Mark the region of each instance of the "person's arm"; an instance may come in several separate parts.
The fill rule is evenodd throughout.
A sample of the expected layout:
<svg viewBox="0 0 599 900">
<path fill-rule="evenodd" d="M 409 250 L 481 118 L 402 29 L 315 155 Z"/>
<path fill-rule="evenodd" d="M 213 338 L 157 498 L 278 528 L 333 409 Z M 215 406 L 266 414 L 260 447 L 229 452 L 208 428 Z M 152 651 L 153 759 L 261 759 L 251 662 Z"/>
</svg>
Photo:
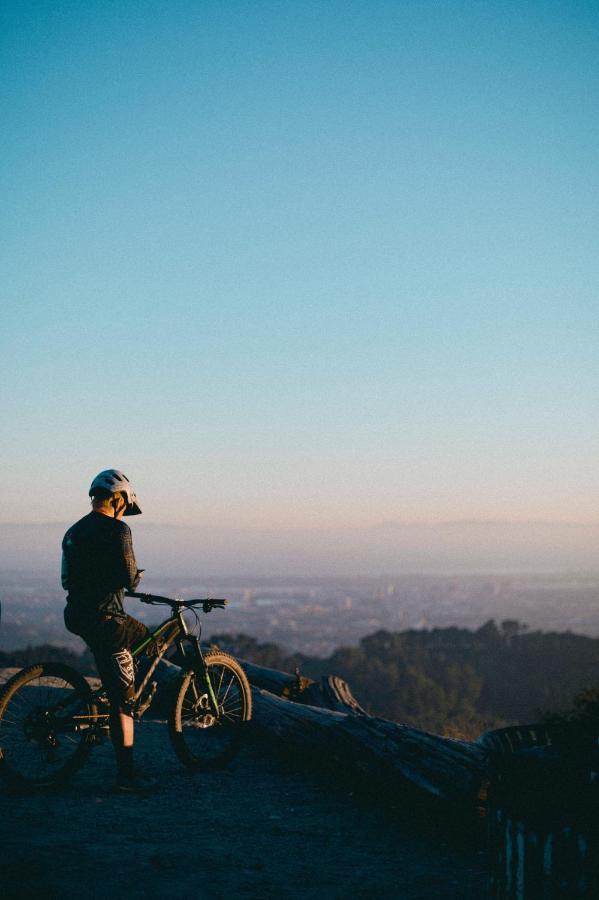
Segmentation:
<svg viewBox="0 0 599 900">
<path fill-rule="evenodd" d="M 70 553 L 73 547 L 73 543 L 70 529 L 65 535 L 62 542 L 61 571 L 61 583 L 64 590 L 69 591 L 71 587 L 70 580 L 71 572 L 70 557 Z"/>
<path fill-rule="evenodd" d="M 135 590 L 141 580 L 142 570 L 138 569 L 133 549 L 131 530 L 125 523 L 121 523 L 122 527 L 119 531 L 119 548 L 120 568 L 118 582 L 119 580 L 119 587 L 123 587 L 127 590 Z"/>
</svg>

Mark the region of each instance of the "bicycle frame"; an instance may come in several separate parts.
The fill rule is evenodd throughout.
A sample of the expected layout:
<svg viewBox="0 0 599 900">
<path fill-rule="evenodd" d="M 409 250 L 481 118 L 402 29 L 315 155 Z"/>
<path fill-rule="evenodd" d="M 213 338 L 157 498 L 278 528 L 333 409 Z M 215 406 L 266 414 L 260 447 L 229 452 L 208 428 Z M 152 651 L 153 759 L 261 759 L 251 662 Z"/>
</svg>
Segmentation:
<svg viewBox="0 0 599 900">
<path fill-rule="evenodd" d="M 218 705 L 204 660 L 199 639 L 194 635 L 190 633 L 182 613 L 183 606 L 175 606 L 173 614 L 153 631 L 142 641 L 132 649 L 132 656 L 137 659 L 151 643 L 157 641 L 167 633 L 162 646 L 147 671 L 134 696 L 135 702 L 139 701 L 159 663 L 172 645 L 176 644 L 180 659 L 189 659 L 189 666 L 182 666 L 183 671 L 194 671 L 202 676 L 206 687 L 213 713 L 218 714 Z M 192 653 L 188 654 L 185 648 L 185 642 L 192 646 Z M 170 626 L 171 633 L 167 634 Z"/>
<path fill-rule="evenodd" d="M 142 680 L 136 689 L 133 698 L 133 716 L 139 719 L 151 704 L 153 697 L 137 716 L 136 707 L 143 695 L 157 667 L 175 642 L 181 661 L 189 660 L 188 664 L 181 667 L 184 672 L 194 672 L 201 677 L 209 699 L 210 712 L 214 715 L 218 715 L 218 704 L 204 659 L 199 639 L 189 631 L 182 613 L 184 607 L 176 605 L 174 600 L 173 614 L 158 626 L 139 643 L 132 648 L 131 653 L 134 659 L 139 658 L 150 644 L 163 638 L 162 646 L 152 661 Z M 91 724 L 94 729 L 108 728 L 108 712 L 98 711 L 95 716 L 76 714 L 72 716 L 76 731 L 87 730 Z M 103 685 L 92 691 L 92 698 L 96 700 L 106 693 Z M 186 651 L 185 643 L 191 645 L 191 653 Z M 93 724 L 88 721 L 94 719 Z"/>
<path fill-rule="evenodd" d="M 133 717 L 139 719 L 151 704 L 153 699 L 153 692 L 145 704 L 140 707 L 139 703 L 157 667 L 173 644 L 176 644 L 180 660 L 185 664 L 181 666 L 184 673 L 193 672 L 202 679 L 202 686 L 207 693 L 210 712 L 217 718 L 219 714 L 219 705 L 210 678 L 208 668 L 205 664 L 199 638 L 190 632 L 183 616 L 183 610 L 190 605 L 184 601 L 156 596 L 155 601 L 171 604 L 172 614 L 130 650 L 134 659 L 139 658 L 150 644 L 163 638 L 162 645 L 147 670 L 133 697 Z M 108 730 L 109 712 L 98 710 L 95 715 L 73 715 L 70 720 L 75 723 L 75 732 L 91 729 L 97 731 Z M 96 702 L 107 693 L 103 684 L 92 692 L 92 699 Z M 128 596 L 152 602 L 145 599 L 154 595 L 144 595 L 128 592 Z M 223 605 L 228 601 L 220 601 L 202 600 L 206 612 L 206 604 L 218 603 Z M 186 651 L 186 644 L 191 646 L 191 654 Z"/>
</svg>

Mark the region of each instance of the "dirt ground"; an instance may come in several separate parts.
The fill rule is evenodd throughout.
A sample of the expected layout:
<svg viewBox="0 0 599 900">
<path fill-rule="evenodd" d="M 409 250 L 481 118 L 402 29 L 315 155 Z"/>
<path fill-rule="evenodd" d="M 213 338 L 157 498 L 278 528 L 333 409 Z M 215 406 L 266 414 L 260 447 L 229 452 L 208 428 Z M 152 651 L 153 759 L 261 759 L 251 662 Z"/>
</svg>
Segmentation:
<svg viewBox="0 0 599 900">
<path fill-rule="evenodd" d="M 189 775 L 172 752 L 165 724 L 144 721 L 137 733 L 137 762 L 161 779 L 160 791 L 148 798 L 113 794 L 114 764 L 110 743 L 95 749 L 68 789 L 60 793 L 15 798 L 0 787 L 0 894 L 4 899 L 23 898 L 42 900 L 73 898 L 256 898 L 260 900 L 283 900 L 287 898 L 432 898 L 476 900 L 485 896 L 485 863 L 483 851 L 468 851 L 436 836 L 409 828 L 390 812 L 355 796 L 350 788 L 326 783 L 323 776 L 296 770 L 249 741 L 229 767 L 213 774 Z"/>
</svg>

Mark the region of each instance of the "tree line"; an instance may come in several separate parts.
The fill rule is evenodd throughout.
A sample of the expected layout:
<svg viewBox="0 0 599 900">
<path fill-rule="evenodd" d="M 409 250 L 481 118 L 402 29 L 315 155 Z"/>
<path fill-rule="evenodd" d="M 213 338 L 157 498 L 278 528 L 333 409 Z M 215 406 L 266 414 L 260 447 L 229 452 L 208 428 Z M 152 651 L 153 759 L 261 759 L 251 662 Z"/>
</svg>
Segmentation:
<svg viewBox="0 0 599 900">
<path fill-rule="evenodd" d="M 476 738 L 485 729 L 572 715 L 575 708 L 592 708 L 596 701 L 599 678 L 599 640 L 569 632 L 562 633 L 531 631 L 515 620 L 505 620 L 498 625 L 492 619 L 475 631 L 456 627 L 395 632 L 380 630 L 362 639 L 357 646 L 338 648 L 327 660 L 286 653 L 275 644 L 258 642 L 252 637 L 223 635 L 214 638 L 224 649 L 258 664 L 291 671 L 297 666 L 303 675 L 316 678 L 323 674 L 335 673 L 346 679 L 359 702 L 371 714 L 450 736 Z"/>
<path fill-rule="evenodd" d="M 333 673 L 347 679 L 356 698 L 369 713 L 449 736 L 473 738 L 485 729 L 567 714 L 575 707 L 593 708 L 599 694 L 594 690 L 599 681 L 599 639 L 575 634 L 531 631 L 514 619 L 497 624 L 491 620 L 475 631 L 456 627 L 395 632 L 380 630 L 363 638 L 356 647 L 340 647 L 326 659 L 291 653 L 273 642 L 260 642 L 248 635 L 220 634 L 211 639 L 223 649 L 256 664 L 286 671 L 298 669 L 302 675 L 314 678 Z M 69 649 L 46 645 L 0 654 L 0 667 L 28 665 L 41 659 L 62 660 L 88 675 L 96 671 L 89 650 L 80 655 Z"/>
</svg>

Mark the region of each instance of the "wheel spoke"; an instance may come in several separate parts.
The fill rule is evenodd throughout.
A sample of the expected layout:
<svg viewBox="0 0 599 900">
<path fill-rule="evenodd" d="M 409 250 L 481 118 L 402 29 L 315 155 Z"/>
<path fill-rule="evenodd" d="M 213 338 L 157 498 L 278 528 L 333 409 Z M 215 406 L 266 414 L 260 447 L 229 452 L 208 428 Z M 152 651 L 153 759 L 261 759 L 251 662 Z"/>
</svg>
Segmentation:
<svg viewBox="0 0 599 900">
<path fill-rule="evenodd" d="M 89 698 L 84 695 L 80 676 L 74 672 L 71 679 L 60 671 L 60 666 L 56 664 L 45 664 L 35 670 L 25 670 L 13 678 L 14 684 L 7 682 L 0 714 L 0 726 L 2 750 L 1 772 L 21 782 L 49 784 L 65 775 L 83 759 L 88 749 L 88 730 L 77 733 L 75 721 L 81 714 L 87 721 L 97 720 L 91 709 Z"/>
<path fill-rule="evenodd" d="M 10 719 L 8 719 L 4 716 L 2 719 L 2 725 L 8 724 L 9 725 L 17 726 L 19 724 L 15 721 Z"/>
<path fill-rule="evenodd" d="M 234 676 L 232 676 L 229 682 L 229 684 L 225 693 L 224 697 L 222 699 L 221 704 L 223 707 L 225 703 L 230 690 L 232 685 L 234 682 Z"/>
</svg>

